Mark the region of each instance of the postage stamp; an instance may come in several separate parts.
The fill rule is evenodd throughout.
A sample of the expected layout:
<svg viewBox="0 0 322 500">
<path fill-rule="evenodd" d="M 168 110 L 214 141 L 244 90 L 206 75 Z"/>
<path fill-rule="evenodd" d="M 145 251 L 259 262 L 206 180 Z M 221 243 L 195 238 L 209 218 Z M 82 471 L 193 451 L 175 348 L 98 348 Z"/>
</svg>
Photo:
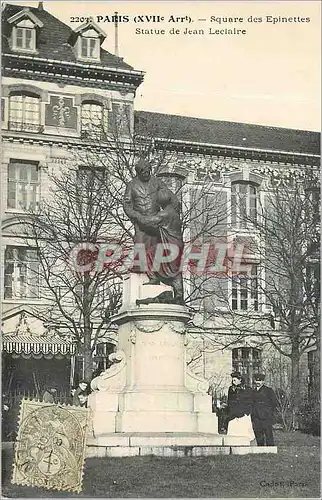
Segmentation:
<svg viewBox="0 0 322 500">
<path fill-rule="evenodd" d="M 23 399 L 21 405 L 18 433 L 15 448 L 15 454 L 12 483 L 22 485 L 67 491 L 80 492 L 82 488 L 83 469 L 84 465 L 88 422 L 88 412 L 86 408 L 48 404 L 33 400 Z"/>
</svg>

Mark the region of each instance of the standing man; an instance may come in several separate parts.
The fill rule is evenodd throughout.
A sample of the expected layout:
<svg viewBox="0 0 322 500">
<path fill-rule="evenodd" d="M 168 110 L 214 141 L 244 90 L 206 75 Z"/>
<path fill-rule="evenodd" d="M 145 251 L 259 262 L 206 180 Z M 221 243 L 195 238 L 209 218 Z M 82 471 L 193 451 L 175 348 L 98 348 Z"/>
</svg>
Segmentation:
<svg viewBox="0 0 322 500">
<path fill-rule="evenodd" d="M 253 427 L 258 447 L 259 446 L 274 446 L 273 430 L 272 428 L 274 420 L 274 412 L 278 404 L 275 394 L 273 389 L 264 385 L 265 376 L 263 373 L 254 375 L 255 388 L 253 391 L 253 402 L 252 419 Z"/>
</svg>

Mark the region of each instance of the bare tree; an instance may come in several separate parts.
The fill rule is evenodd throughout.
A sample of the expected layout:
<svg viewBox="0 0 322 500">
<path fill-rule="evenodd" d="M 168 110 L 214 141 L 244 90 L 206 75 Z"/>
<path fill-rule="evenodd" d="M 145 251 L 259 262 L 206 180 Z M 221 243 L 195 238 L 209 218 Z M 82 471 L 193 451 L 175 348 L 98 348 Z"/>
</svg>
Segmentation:
<svg viewBox="0 0 322 500">
<path fill-rule="evenodd" d="M 222 324 L 223 328 L 236 332 L 236 338 L 254 336 L 261 339 L 262 344 L 269 343 L 281 354 L 290 360 L 291 370 L 290 398 L 293 415 L 293 426 L 297 425 L 300 401 L 300 360 L 302 355 L 315 347 L 319 355 L 319 291 L 320 281 L 317 251 L 319 244 L 319 203 L 320 191 L 317 173 L 312 168 L 295 169 L 282 179 L 273 175 L 268 180 L 264 204 L 257 200 L 258 209 L 256 217 L 240 210 L 240 217 L 251 228 L 254 236 L 248 246 L 246 254 L 243 259 L 244 263 L 253 262 L 240 271 L 226 273 L 231 283 L 231 294 L 226 294 L 218 285 L 219 277 L 210 299 L 213 305 L 207 308 L 207 316 L 210 323 L 214 314 L 218 315 L 218 302 L 222 302 L 226 309 L 225 320 L 227 325 Z M 240 308 L 234 306 L 235 297 L 234 292 L 238 286 L 240 297 Z M 205 277 L 201 287 L 205 289 L 210 281 Z M 255 261 L 258 272 L 251 273 Z M 265 317 L 260 311 L 272 311 Z"/>
<path fill-rule="evenodd" d="M 225 204 L 220 199 L 219 190 L 213 191 L 213 182 L 204 183 L 192 199 L 187 180 L 182 172 L 180 178 L 175 173 L 179 154 L 171 151 L 171 129 L 158 146 L 153 127 L 135 134 L 129 117 L 125 116 L 121 121 L 115 115 L 107 132 L 103 124 L 92 124 L 88 129 L 81 148 L 70 142 L 69 162 L 67 166 L 49 174 L 49 190 L 37 210 L 32 211 L 23 221 L 26 245 L 36 250 L 37 263 L 32 270 L 40 284 L 43 305 L 34 313 L 56 327 L 63 334 L 68 334 L 76 343 L 84 358 L 83 373 L 88 380 L 92 375 L 93 353 L 96 345 L 104 336 L 109 327 L 109 317 L 120 306 L 122 275 L 128 270 L 122 265 L 132 245 L 132 228 L 123 211 L 123 197 L 126 183 L 135 175 L 135 163 L 139 157 L 149 158 L 155 173 L 167 177 L 166 181 L 181 199 L 183 208 L 183 223 L 186 241 L 191 241 L 206 231 L 211 232 L 225 214 Z M 202 213 L 202 225 L 197 228 L 193 236 L 188 226 L 197 218 Z M 106 255 L 105 248 L 110 253 L 113 245 L 122 251 L 118 257 Z M 208 198 L 207 208 L 202 202 L 205 194 L 212 192 L 212 199 Z"/>
<path fill-rule="evenodd" d="M 89 169 L 71 167 L 50 175 L 50 188 L 47 198 L 43 199 L 39 210 L 31 213 L 23 223 L 28 244 L 37 252 L 37 266 L 32 266 L 39 282 L 43 306 L 37 310 L 37 314 L 49 324 L 57 327 L 59 331 L 72 337 L 84 359 L 83 374 L 85 378 L 90 379 L 92 374 L 92 354 L 96 345 L 106 332 L 108 325 L 108 314 L 119 306 L 121 296 L 119 263 L 104 265 L 104 259 L 96 260 L 108 242 L 107 229 L 110 218 L 104 207 L 113 203 L 109 195 Z M 117 240 L 126 242 L 127 234 L 119 231 Z"/>
<path fill-rule="evenodd" d="M 291 362 L 291 402 L 294 415 L 294 424 L 296 426 L 301 396 L 300 391 L 300 361 L 301 355 L 314 345 L 319 331 L 319 297 L 316 293 L 319 289 L 319 278 L 316 266 L 312 271 L 311 262 L 315 255 L 318 236 L 319 213 L 317 209 L 319 193 L 318 178 L 315 172 L 310 169 L 303 169 L 302 176 L 298 177 L 294 175 L 286 185 L 282 186 L 271 181 L 271 188 L 267 195 L 266 206 L 262 207 L 261 214 L 255 224 L 265 240 L 263 260 L 265 268 L 265 276 L 262 282 L 263 295 L 273 311 L 273 327 L 275 335 L 268 332 L 268 337 L 273 346 L 282 354 L 290 358 Z"/>
</svg>

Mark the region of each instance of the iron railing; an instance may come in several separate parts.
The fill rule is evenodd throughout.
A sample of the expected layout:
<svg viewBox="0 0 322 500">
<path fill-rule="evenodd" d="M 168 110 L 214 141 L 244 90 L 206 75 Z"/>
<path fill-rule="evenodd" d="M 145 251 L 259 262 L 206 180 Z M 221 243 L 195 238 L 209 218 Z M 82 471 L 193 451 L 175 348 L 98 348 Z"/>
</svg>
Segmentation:
<svg viewBox="0 0 322 500">
<path fill-rule="evenodd" d="M 44 131 L 44 126 L 39 124 L 22 122 L 9 121 L 9 130 L 16 131 L 24 131 L 31 132 L 40 133 Z"/>
</svg>

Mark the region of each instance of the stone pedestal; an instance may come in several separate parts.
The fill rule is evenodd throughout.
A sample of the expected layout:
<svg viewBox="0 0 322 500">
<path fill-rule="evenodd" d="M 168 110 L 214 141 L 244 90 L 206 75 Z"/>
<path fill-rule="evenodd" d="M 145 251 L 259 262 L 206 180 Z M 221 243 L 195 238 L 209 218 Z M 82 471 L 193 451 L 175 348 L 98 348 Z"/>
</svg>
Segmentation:
<svg viewBox="0 0 322 500">
<path fill-rule="evenodd" d="M 118 351 L 112 355 L 113 366 L 92 381 L 93 392 L 88 399 L 93 417 L 93 438 L 97 447 L 100 442 L 106 447 L 116 437 L 120 438 L 135 435 L 141 443 L 151 443 L 151 437 L 159 436 L 158 447 L 163 438 L 164 446 L 168 441 L 163 437 L 170 433 L 174 443 L 180 442 L 180 437 L 189 435 L 195 445 L 202 445 L 206 436 L 214 436 L 217 446 L 223 442 L 218 434 L 218 424 L 216 415 L 212 413 L 211 397 L 207 394 L 208 382 L 187 372 L 185 354 L 185 329 L 190 317 L 188 309 L 182 305 L 162 304 L 136 305 L 136 298 L 154 297 L 169 288 L 162 285 L 152 286 L 143 284 L 147 277 L 140 275 L 131 275 L 124 285 L 122 310 L 112 318 L 118 326 Z M 243 444 L 248 445 L 244 438 Z"/>
</svg>

